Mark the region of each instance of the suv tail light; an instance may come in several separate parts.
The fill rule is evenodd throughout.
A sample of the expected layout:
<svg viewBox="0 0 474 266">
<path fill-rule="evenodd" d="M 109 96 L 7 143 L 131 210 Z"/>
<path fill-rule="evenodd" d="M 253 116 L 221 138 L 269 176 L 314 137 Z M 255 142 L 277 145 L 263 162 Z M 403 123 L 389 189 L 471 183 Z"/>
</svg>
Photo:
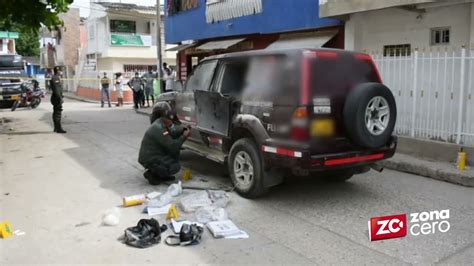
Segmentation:
<svg viewBox="0 0 474 266">
<path fill-rule="evenodd" d="M 309 140 L 310 136 L 309 135 L 308 125 L 309 121 L 309 115 L 307 107 L 298 107 L 293 113 L 292 120 L 291 137 L 293 140 L 302 141 Z"/>
</svg>

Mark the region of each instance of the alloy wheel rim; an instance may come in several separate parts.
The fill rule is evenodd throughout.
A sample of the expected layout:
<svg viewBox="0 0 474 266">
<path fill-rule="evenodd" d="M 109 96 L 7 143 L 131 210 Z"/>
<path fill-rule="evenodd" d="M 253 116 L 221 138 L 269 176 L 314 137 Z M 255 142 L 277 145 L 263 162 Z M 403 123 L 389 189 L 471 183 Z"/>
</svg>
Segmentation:
<svg viewBox="0 0 474 266">
<path fill-rule="evenodd" d="M 243 151 L 239 151 L 236 155 L 233 163 L 234 165 L 233 169 L 235 178 L 238 183 L 241 187 L 247 188 L 251 186 L 253 179 L 254 175 L 253 164 L 252 160 L 250 156 L 247 152 Z"/>
<path fill-rule="evenodd" d="M 386 99 L 380 96 L 374 96 L 369 102 L 366 108 L 365 115 L 365 125 L 369 132 L 373 135 L 380 135 L 385 132 L 388 126 L 390 118 L 390 108 Z"/>
</svg>

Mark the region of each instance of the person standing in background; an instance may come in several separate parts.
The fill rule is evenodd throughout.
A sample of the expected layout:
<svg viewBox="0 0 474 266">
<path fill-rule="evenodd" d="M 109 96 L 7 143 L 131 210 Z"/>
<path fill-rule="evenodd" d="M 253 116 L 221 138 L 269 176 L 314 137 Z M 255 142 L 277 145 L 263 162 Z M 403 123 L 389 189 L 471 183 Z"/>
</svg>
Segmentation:
<svg viewBox="0 0 474 266">
<path fill-rule="evenodd" d="M 145 95 L 147 107 L 150 107 L 149 100 L 150 97 L 152 101 L 152 105 L 154 104 L 154 100 L 153 85 L 156 76 L 153 72 L 151 68 L 147 74 L 146 73 L 145 79 L 146 77 Z"/>
<path fill-rule="evenodd" d="M 144 85 L 143 81 L 140 77 L 138 72 L 135 72 L 135 76 L 128 82 L 128 86 L 132 89 L 133 93 L 134 107 L 134 109 L 142 108 L 143 106 L 142 98 Z"/>
<path fill-rule="evenodd" d="M 176 75 L 176 74 L 172 67 L 170 65 L 164 73 L 164 78 L 166 86 L 165 88 L 165 92 L 174 91 L 174 83 Z"/>
<path fill-rule="evenodd" d="M 107 73 L 105 72 L 104 71 L 102 79 L 100 80 L 101 84 L 101 106 L 103 109 L 104 105 L 104 96 L 108 97 L 107 98 L 109 108 L 111 108 L 110 93 L 109 88 L 110 84 L 110 80 L 107 76 Z"/>
<path fill-rule="evenodd" d="M 53 107 L 53 112 L 52 117 L 54 125 L 54 132 L 59 133 L 66 133 L 66 131 L 62 128 L 61 123 L 61 119 L 63 99 L 63 90 L 61 80 L 61 71 L 59 67 L 54 67 L 54 75 L 51 77 L 49 86 L 52 90 L 52 94 L 50 100 Z"/>
<path fill-rule="evenodd" d="M 116 73 L 115 87 L 117 95 L 117 102 L 116 106 L 118 107 L 123 106 L 123 84 L 122 86 L 123 80 L 122 73 L 118 72 L 120 73 Z"/>
<path fill-rule="evenodd" d="M 164 76 L 166 76 L 166 72 L 168 68 L 168 67 L 167 63 L 163 63 L 162 66 L 162 70 L 163 76 L 161 78 L 160 83 L 161 81 L 160 85 L 161 85 L 160 89 L 161 93 L 167 92 L 166 91 L 166 81 L 164 80 Z"/>
</svg>

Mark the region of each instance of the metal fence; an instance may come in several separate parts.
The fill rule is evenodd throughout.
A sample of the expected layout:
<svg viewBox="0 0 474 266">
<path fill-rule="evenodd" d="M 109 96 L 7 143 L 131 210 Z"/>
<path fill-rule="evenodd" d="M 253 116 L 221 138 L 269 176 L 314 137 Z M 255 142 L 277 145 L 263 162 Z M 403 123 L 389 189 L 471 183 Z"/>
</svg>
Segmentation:
<svg viewBox="0 0 474 266">
<path fill-rule="evenodd" d="M 400 135 L 460 144 L 468 146 L 474 146 L 474 111 L 473 86 L 472 82 L 474 74 L 474 50 L 463 48 L 459 49 L 443 49 L 415 50 L 407 55 L 396 53 L 391 56 L 376 52 L 371 54 L 380 71 L 383 81 L 392 91 L 396 100 L 398 113 L 397 118 L 396 133 Z"/>
</svg>

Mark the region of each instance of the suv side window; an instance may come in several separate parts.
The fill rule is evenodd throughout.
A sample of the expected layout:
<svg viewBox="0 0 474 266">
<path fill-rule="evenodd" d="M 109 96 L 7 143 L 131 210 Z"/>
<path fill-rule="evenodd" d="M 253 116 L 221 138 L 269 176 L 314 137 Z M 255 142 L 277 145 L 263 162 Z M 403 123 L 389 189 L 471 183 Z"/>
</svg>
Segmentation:
<svg viewBox="0 0 474 266">
<path fill-rule="evenodd" d="M 208 91 L 211 84 L 215 69 L 217 64 L 217 60 L 212 60 L 214 61 L 205 62 L 199 65 L 198 66 L 193 73 L 189 78 L 186 85 L 186 91 L 193 91 L 197 90 Z"/>
</svg>

